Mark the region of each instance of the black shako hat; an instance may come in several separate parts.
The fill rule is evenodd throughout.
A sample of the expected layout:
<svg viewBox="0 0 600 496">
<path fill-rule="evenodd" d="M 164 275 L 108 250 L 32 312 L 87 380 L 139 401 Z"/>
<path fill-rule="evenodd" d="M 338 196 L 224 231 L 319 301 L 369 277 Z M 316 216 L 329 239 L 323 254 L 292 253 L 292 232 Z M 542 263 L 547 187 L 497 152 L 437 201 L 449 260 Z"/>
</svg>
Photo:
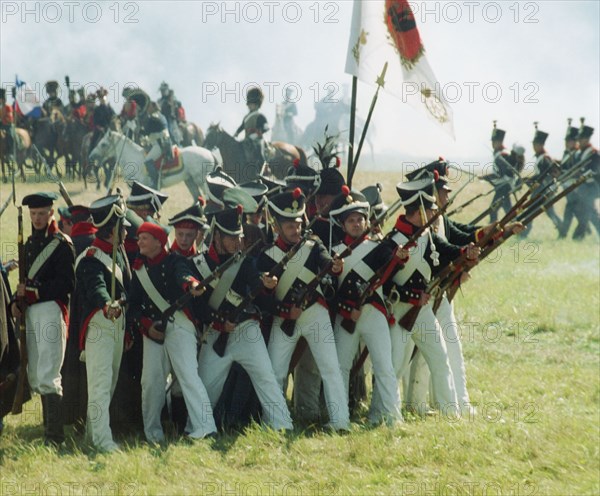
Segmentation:
<svg viewBox="0 0 600 496">
<path fill-rule="evenodd" d="M 309 195 L 313 191 L 319 186 L 321 178 L 318 172 L 306 164 L 302 163 L 298 160 L 295 160 L 293 166 L 288 169 L 285 181 L 288 189 L 300 188 L 305 195 Z"/>
<path fill-rule="evenodd" d="M 233 178 L 223 171 L 222 167 L 218 167 L 206 176 L 207 190 L 207 199 L 211 202 L 221 207 L 224 207 L 223 194 L 227 189 L 235 187 L 237 184 Z"/>
<path fill-rule="evenodd" d="M 168 195 L 143 184 L 137 181 L 133 181 L 131 188 L 131 192 L 126 202 L 128 207 L 148 207 L 156 213 L 160 211 L 162 207 L 168 198 Z"/>
<path fill-rule="evenodd" d="M 197 201 L 193 205 L 171 217 L 168 222 L 168 226 L 181 227 L 186 227 L 189 225 L 190 228 L 194 227 L 203 228 L 206 226 L 207 220 L 204 211 L 205 200 L 200 196 Z"/>
<path fill-rule="evenodd" d="M 237 236 L 243 235 L 243 222 L 242 217 L 244 212 L 242 205 L 237 205 L 236 207 L 230 208 L 214 213 L 212 217 L 212 226 L 218 228 L 224 235 Z"/>
<path fill-rule="evenodd" d="M 370 207 L 371 214 L 379 215 L 380 214 L 387 209 L 387 207 L 384 202 L 381 194 L 383 187 L 380 183 L 376 183 L 378 184 L 368 186 L 362 189 L 361 192 L 365 197 L 369 203 Z"/>
<path fill-rule="evenodd" d="M 496 122 L 494 119 L 493 124 L 493 128 L 491 137 L 491 141 L 494 141 L 503 142 L 506 132 L 503 130 L 496 127 L 497 120 Z"/>
<path fill-rule="evenodd" d="M 305 213 L 305 203 L 306 197 L 300 188 L 296 188 L 292 191 L 288 191 L 277 194 L 267 200 L 267 206 L 269 215 L 280 221 L 292 221 L 301 222 Z"/>
<path fill-rule="evenodd" d="M 422 204 L 425 209 L 437 209 L 435 194 L 435 181 L 432 173 L 427 173 L 427 175 L 417 180 L 406 182 L 402 182 L 396 185 L 396 189 L 400 197 L 405 208 L 413 205 L 420 206 Z"/>
<path fill-rule="evenodd" d="M 350 190 L 346 184 L 341 187 L 341 192 L 333 199 L 330 206 L 329 215 L 333 222 L 338 225 L 341 226 L 348 216 L 352 213 L 356 212 L 364 215 L 368 220 L 370 207 L 368 200 L 360 191 Z"/>
<path fill-rule="evenodd" d="M 110 226 L 113 227 L 119 220 L 123 219 L 124 225 L 128 226 L 132 225 L 125 219 L 127 208 L 121 195 L 110 195 L 93 201 L 88 209 L 92 217 L 92 222 L 94 226 L 98 228 L 106 226 Z"/>
<path fill-rule="evenodd" d="M 432 175 L 437 189 L 444 189 L 451 192 L 451 188 L 448 187 L 448 181 L 447 177 L 448 173 L 448 162 L 441 157 L 438 158 L 438 159 L 421 168 L 406 174 L 406 179 L 409 181 L 414 181 Z"/>
</svg>

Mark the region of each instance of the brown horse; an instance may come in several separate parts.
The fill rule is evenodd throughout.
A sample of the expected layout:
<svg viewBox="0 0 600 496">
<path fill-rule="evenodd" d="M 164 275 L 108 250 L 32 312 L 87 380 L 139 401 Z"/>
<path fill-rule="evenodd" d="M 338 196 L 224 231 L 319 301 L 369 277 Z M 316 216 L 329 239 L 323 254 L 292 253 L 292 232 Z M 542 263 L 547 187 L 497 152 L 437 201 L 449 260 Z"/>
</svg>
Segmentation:
<svg viewBox="0 0 600 496">
<path fill-rule="evenodd" d="M 65 144 L 62 137 L 66 124 L 65 116 L 57 109 L 53 109 L 48 117 L 44 117 L 36 121 L 34 125 L 33 144 L 43 157 L 47 163 L 50 170 L 56 165 L 59 158 L 64 155 Z M 61 172 L 57 169 L 57 174 L 60 179 Z"/>
<path fill-rule="evenodd" d="M 33 156 L 31 147 L 32 141 L 29 133 L 26 129 L 20 128 L 15 128 L 15 143 L 13 144 L 16 161 L 16 165 L 19 169 L 22 181 L 26 182 L 26 177 L 24 169 L 26 165 L 29 167 L 34 166 L 37 162 L 36 157 Z M 7 168 L 10 175 L 13 172 L 15 165 L 7 154 L 6 131 L 2 130 L 0 133 L 0 159 L 2 171 L 2 181 L 7 183 Z M 30 159 L 31 165 L 26 164 L 26 159 Z"/>
<path fill-rule="evenodd" d="M 235 179 L 238 184 L 256 179 L 261 173 L 272 174 L 278 179 L 283 179 L 295 160 L 299 160 L 301 164 L 306 164 L 306 154 L 300 147 L 282 142 L 273 142 L 269 144 L 269 157 L 266 164 L 258 164 L 247 161 L 242 142 L 238 141 L 221 128 L 218 123 L 209 125 L 204 142 L 204 147 L 209 149 L 218 148 L 222 157 L 224 171 Z"/>
<path fill-rule="evenodd" d="M 81 154 L 83 139 L 88 132 L 87 126 L 80 119 L 70 116 L 67 120 L 64 133 L 65 141 L 65 164 L 67 176 L 74 180 L 75 177 L 77 171 L 80 179 L 83 171 L 82 159 Z"/>
<path fill-rule="evenodd" d="M 204 140 L 204 136 L 201 128 L 194 123 L 189 121 L 184 122 L 179 122 L 178 125 L 182 136 L 182 140 L 181 147 L 194 146 L 198 146 L 203 147 Z"/>
</svg>

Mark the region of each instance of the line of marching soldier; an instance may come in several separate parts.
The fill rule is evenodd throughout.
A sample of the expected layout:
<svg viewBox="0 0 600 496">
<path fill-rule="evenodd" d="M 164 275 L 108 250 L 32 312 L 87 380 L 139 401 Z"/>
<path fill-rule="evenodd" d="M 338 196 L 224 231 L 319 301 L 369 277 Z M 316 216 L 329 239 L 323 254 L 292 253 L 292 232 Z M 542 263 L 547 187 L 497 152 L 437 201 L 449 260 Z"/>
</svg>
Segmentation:
<svg viewBox="0 0 600 496">
<path fill-rule="evenodd" d="M 597 173 L 600 169 L 600 157 L 597 150 L 591 145 L 590 140 L 594 131 L 592 127 L 585 125 L 585 119 L 581 118 L 581 124 L 579 128 L 572 126 L 572 119 L 569 117 L 567 129 L 564 139 L 565 149 L 561 160 L 555 160 L 547 154 L 545 146 L 549 133 L 538 129 L 538 122 L 534 123 L 535 129 L 532 147 L 534 152 L 533 175 L 526 179 L 521 177 L 525 163 L 525 147 L 515 144 L 509 154 L 504 146 L 505 131 L 496 127 L 494 120 L 491 139 L 493 152 L 493 173 L 483 177 L 493 186 L 494 196 L 488 212 L 492 222 L 497 220 L 500 208 L 507 212 L 512 208 L 511 196 L 521 188 L 525 181 L 530 183 L 540 180 L 540 188 L 546 187 L 561 175 L 582 165 L 581 171 L 592 170 L 596 175 L 567 196 L 563 220 L 558 216 L 552 206 L 546 212 L 557 230 L 559 238 L 567 238 L 573 220 L 577 219 L 577 225 L 572 235 L 573 240 L 582 240 L 591 230 L 591 225 L 600 236 L 600 190 Z M 565 188 L 572 184 L 575 178 L 563 183 Z M 532 233 L 530 227 L 524 235 Z"/>
<path fill-rule="evenodd" d="M 326 146 L 317 150 L 323 167 L 320 173 L 301 163 L 290 170 L 284 185 L 260 180 L 238 185 L 219 169 L 209 175 L 207 197 L 169 219 L 176 240 L 169 246 L 168 230 L 157 221 L 167 196 L 135 182 L 127 205 L 120 194 L 99 199 L 87 207 L 71 207 L 83 225 L 75 224 L 71 233 L 80 237 L 77 255 L 70 237 L 60 232 L 53 215 L 54 193 L 40 193 L 23 198 L 32 222 L 32 234 L 25 244 L 26 279 L 19 282 L 10 311 L 27 322 L 27 370 L 31 389 L 42 396 L 46 443 L 59 444 L 64 440 L 63 423 L 85 421 L 87 436 L 99 451 L 119 450 L 112 429 L 133 426 L 139 421 L 149 442 L 163 442 L 165 403 L 182 433 L 192 440 L 215 436 L 217 429 L 258 420 L 275 429 L 289 430 L 294 428 L 286 397 L 292 370 L 295 418 L 318 416 L 322 385 L 328 428 L 337 431 L 350 430 L 349 398 L 352 380 L 366 355 L 365 347 L 355 361 L 362 340 L 373 364 L 374 386 L 368 422 L 394 424 L 402 420 L 398 382 L 405 377 L 404 398 L 407 407 L 421 414 L 428 410 L 426 396 L 431 382 L 430 405 L 451 417 L 474 413 L 467 390 L 464 360 L 450 294 L 478 259 L 550 207 L 559 196 L 536 180 L 518 202 L 527 214 L 519 223 L 513 206 L 500 221 L 484 226 L 458 224 L 446 216 L 448 200 L 447 163 L 440 158 L 412 174 L 396 187 L 404 211 L 387 234 L 381 233 L 382 222 L 396 210 L 383 208 L 379 187 L 372 186 L 358 192 L 347 187 L 332 149 Z M 586 173 L 574 182 L 580 187 L 591 175 Z M 67 334 L 69 295 L 71 307 L 68 341 Z"/>
</svg>

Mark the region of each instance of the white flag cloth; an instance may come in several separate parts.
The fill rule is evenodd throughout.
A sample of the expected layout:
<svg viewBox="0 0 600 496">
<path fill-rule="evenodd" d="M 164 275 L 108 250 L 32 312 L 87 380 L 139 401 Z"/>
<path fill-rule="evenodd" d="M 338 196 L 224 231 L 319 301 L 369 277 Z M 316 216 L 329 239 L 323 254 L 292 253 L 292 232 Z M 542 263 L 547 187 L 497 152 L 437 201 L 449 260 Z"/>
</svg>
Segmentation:
<svg viewBox="0 0 600 496">
<path fill-rule="evenodd" d="M 374 85 L 386 62 L 388 63 L 384 90 L 423 112 L 454 138 L 453 116 L 451 107 L 444 97 L 441 87 L 427 61 L 413 14 L 407 0 L 371 0 L 365 1 L 355 0 L 346 66 L 345 72 L 353 75 L 363 82 Z"/>
</svg>

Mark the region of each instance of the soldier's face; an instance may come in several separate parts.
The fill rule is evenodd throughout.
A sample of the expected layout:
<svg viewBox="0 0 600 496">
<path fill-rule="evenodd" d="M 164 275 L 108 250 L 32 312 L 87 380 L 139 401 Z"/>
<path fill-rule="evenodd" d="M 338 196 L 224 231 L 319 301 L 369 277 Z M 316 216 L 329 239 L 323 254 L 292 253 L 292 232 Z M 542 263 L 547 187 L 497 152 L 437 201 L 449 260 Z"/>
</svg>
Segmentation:
<svg viewBox="0 0 600 496">
<path fill-rule="evenodd" d="M 143 232 L 138 235 L 138 241 L 137 243 L 140 250 L 140 254 L 145 256 L 151 259 L 156 257 L 162 250 L 162 246 L 159 240 L 150 234 Z"/>
<path fill-rule="evenodd" d="M 448 192 L 445 188 L 441 188 L 437 190 L 438 196 L 438 203 L 439 207 L 443 208 L 448 202 Z"/>
<path fill-rule="evenodd" d="M 175 228 L 175 236 L 178 246 L 183 250 L 189 250 L 194 244 L 196 240 L 198 233 L 198 229 L 188 228 Z"/>
<path fill-rule="evenodd" d="M 44 230 L 47 228 L 54 213 L 54 210 L 50 207 L 42 207 L 38 208 L 30 208 L 29 211 L 31 221 L 35 230 Z"/>
<path fill-rule="evenodd" d="M 217 235 L 218 239 L 217 247 L 219 252 L 230 255 L 235 253 L 241 249 L 241 237 L 239 236 L 225 235 L 219 232 Z"/>
<path fill-rule="evenodd" d="M 533 144 L 533 148 L 535 152 L 535 153 L 539 153 L 543 152 L 544 148 L 544 147 L 542 144 L 534 142 Z"/>
<path fill-rule="evenodd" d="M 295 244 L 300 240 L 302 223 L 297 221 L 284 221 L 279 223 L 279 227 L 277 230 L 279 234 L 283 236 L 284 241 L 289 244 Z"/>
<path fill-rule="evenodd" d="M 343 224 L 344 231 L 353 238 L 357 238 L 365 232 L 366 228 L 366 218 L 360 213 L 355 212 L 348 215 Z"/>
<path fill-rule="evenodd" d="M 576 140 L 566 140 L 565 142 L 565 146 L 567 150 L 573 150 L 575 149 L 577 144 Z"/>
</svg>

